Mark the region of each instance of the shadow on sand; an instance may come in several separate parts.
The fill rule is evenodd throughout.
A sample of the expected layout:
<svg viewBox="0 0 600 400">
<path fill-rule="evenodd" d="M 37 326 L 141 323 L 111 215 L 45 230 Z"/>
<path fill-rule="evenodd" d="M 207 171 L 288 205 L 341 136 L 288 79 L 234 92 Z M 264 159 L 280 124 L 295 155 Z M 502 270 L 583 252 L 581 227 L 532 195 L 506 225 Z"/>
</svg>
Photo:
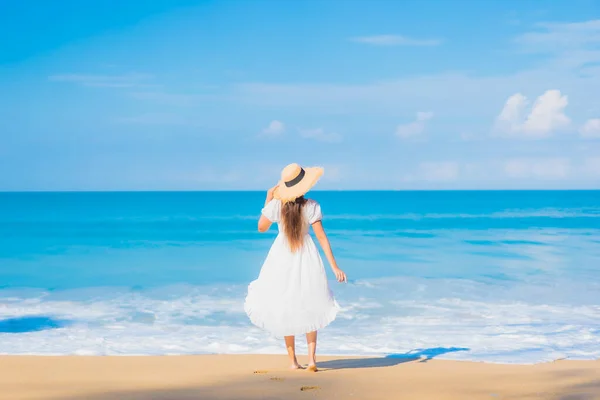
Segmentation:
<svg viewBox="0 0 600 400">
<path fill-rule="evenodd" d="M 318 362 L 318 367 L 322 369 L 344 369 L 361 368 L 388 367 L 412 361 L 427 362 L 435 357 L 449 353 L 461 351 L 468 351 L 471 349 L 465 348 L 459 348 L 455 347 L 447 348 L 437 347 L 439 348 L 421 349 L 416 349 L 406 353 L 391 354 L 384 357 L 353 359 L 346 359 Z"/>
<path fill-rule="evenodd" d="M 60 328 L 68 325 L 68 321 L 65 321 L 45 316 L 30 316 L 26 317 L 19 317 L 0 320 L 0 333 L 26 333 Z"/>
</svg>

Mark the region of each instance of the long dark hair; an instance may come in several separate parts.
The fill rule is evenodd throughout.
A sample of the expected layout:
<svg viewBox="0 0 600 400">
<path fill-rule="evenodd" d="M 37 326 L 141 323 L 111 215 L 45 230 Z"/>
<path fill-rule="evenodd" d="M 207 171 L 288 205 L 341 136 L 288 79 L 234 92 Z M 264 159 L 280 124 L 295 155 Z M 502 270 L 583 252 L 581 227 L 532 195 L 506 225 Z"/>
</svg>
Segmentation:
<svg viewBox="0 0 600 400">
<path fill-rule="evenodd" d="M 284 231 L 289 243 L 292 252 L 296 251 L 302 247 L 307 226 L 304 220 L 303 206 L 308 201 L 302 196 L 283 204 L 282 211 L 282 219 Z"/>
</svg>

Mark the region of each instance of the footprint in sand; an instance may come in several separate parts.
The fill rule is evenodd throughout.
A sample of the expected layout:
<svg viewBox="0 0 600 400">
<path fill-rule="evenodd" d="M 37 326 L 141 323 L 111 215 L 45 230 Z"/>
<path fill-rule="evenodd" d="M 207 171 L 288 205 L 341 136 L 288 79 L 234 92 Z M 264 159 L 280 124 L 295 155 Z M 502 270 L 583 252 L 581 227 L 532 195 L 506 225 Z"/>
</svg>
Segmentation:
<svg viewBox="0 0 600 400">
<path fill-rule="evenodd" d="M 301 391 L 316 390 L 321 388 L 318 386 L 302 386 L 300 389 Z"/>
<path fill-rule="evenodd" d="M 255 369 L 254 374 L 265 374 L 269 372 L 266 370 L 256 370 Z"/>
<path fill-rule="evenodd" d="M 276 377 L 271 377 L 270 380 L 275 381 L 282 381 L 286 380 L 284 378 Z"/>
</svg>

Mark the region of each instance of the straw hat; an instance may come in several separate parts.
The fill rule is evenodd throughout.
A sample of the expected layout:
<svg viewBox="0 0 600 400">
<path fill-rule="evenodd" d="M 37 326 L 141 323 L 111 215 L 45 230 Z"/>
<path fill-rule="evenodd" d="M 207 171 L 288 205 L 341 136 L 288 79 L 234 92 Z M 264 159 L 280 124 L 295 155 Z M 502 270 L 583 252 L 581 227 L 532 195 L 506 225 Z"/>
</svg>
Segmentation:
<svg viewBox="0 0 600 400">
<path fill-rule="evenodd" d="M 281 179 L 274 193 L 274 198 L 286 202 L 292 201 L 308 192 L 317 182 L 324 172 L 323 168 L 317 167 L 304 168 L 297 164 L 293 163 L 286 166 L 281 173 Z"/>
</svg>

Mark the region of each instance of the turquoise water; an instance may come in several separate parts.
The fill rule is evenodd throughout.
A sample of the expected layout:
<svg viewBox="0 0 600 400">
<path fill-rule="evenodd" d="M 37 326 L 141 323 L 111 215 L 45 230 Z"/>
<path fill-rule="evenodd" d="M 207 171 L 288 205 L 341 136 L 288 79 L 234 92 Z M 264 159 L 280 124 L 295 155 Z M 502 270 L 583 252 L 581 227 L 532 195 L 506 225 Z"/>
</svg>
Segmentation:
<svg viewBox="0 0 600 400">
<path fill-rule="evenodd" d="M 330 282 L 343 309 L 335 322 L 320 334 L 320 352 L 332 354 L 405 354 L 418 348 L 422 353 L 432 348 L 442 358 L 526 363 L 561 358 L 599 358 L 600 352 L 600 191 L 447 191 L 439 192 L 315 192 L 310 195 L 322 204 L 325 227 L 340 265 L 352 280 L 346 285 Z M 260 235 L 255 227 L 264 199 L 264 192 L 177 192 L 89 193 L 0 193 L 0 354 L 173 354 L 206 353 L 283 353 L 282 345 L 249 324 L 242 309 L 246 284 L 256 277 L 276 230 Z"/>
</svg>

